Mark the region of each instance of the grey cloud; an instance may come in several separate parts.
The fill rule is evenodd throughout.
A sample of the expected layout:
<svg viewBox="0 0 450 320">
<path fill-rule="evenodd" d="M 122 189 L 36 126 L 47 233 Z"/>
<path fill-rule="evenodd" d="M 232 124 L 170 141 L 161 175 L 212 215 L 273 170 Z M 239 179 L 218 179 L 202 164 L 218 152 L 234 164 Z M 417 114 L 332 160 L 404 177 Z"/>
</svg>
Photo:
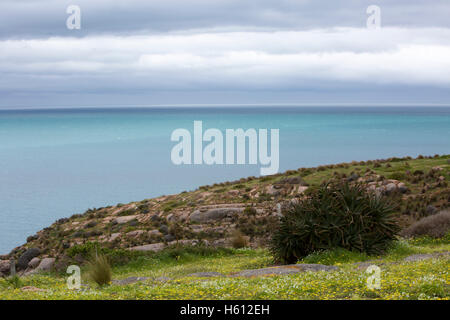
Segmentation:
<svg viewBox="0 0 450 320">
<path fill-rule="evenodd" d="M 364 27 L 367 19 L 365 11 L 367 6 L 375 3 L 381 7 L 383 26 L 432 27 L 449 27 L 450 6 L 447 0 L 434 0 L 432 5 L 427 0 L 380 0 L 376 1 L 360 0 L 282 0 L 278 1 L 258 0 L 144 0 L 18 0 L 3 0 L 0 4 L 0 38 L 29 38 L 59 36 L 80 36 L 104 34 L 119 34 L 130 35 L 198 29 L 230 29 L 234 28 L 252 30 L 259 28 L 276 30 L 336 27 Z M 66 9 L 69 4 L 79 5 L 82 10 L 82 29 L 78 31 L 70 31 L 66 29 L 65 22 L 67 18 Z"/>
<path fill-rule="evenodd" d="M 1 0 L 0 8 L 0 107 L 178 104 L 215 103 L 235 103 L 384 102 L 450 103 L 450 20 L 450 5 L 447 0 L 428 1 L 412 0 L 338 0 L 334 1 L 314 0 L 164 0 L 157 1 L 115 0 Z M 382 30 L 371 32 L 365 28 L 367 6 L 375 3 L 382 8 Z M 66 30 L 66 9 L 69 4 L 81 5 L 82 12 L 82 29 L 78 31 Z"/>
</svg>

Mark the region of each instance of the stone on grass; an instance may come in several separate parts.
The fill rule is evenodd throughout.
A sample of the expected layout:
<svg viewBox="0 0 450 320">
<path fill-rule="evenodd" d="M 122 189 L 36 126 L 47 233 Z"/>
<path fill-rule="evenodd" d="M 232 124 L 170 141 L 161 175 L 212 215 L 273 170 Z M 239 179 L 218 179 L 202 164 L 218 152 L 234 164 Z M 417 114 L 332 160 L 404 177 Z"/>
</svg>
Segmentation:
<svg viewBox="0 0 450 320">
<path fill-rule="evenodd" d="M 226 276 L 221 273 L 217 272 L 196 272 L 198 273 L 193 273 L 186 276 L 187 277 L 196 277 L 200 278 L 217 277 L 222 277 Z"/>
<path fill-rule="evenodd" d="M 38 271 L 50 271 L 52 268 L 55 262 L 55 258 L 44 258 L 40 263 L 36 269 Z"/>
<path fill-rule="evenodd" d="M 338 267 L 318 264 L 296 264 L 294 265 L 288 265 L 272 267 L 265 268 L 259 269 L 246 270 L 238 272 L 230 276 L 233 277 L 247 277 L 270 276 L 277 275 L 294 274 L 302 272 L 332 271 L 335 271 L 339 269 Z"/>
</svg>

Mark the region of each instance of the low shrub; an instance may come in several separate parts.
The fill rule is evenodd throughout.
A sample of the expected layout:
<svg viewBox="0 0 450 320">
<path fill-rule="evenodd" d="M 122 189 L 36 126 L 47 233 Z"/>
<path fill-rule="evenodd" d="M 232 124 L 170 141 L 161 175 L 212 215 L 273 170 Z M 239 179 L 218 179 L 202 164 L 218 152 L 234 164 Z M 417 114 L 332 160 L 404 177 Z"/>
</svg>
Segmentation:
<svg viewBox="0 0 450 320">
<path fill-rule="evenodd" d="M 247 239 L 240 231 L 236 230 L 233 234 L 231 240 L 231 244 L 233 248 L 238 249 L 246 247 L 248 247 L 248 241 Z"/>
<path fill-rule="evenodd" d="M 406 229 L 402 230 L 401 235 L 408 238 L 412 238 L 424 236 L 428 236 L 434 238 L 441 238 L 450 232 L 450 210 L 445 210 L 438 213 L 421 219 Z"/>
<path fill-rule="evenodd" d="M 384 252 L 399 231 L 394 215 L 394 206 L 384 197 L 380 197 L 369 191 L 362 184 L 350 184 L 346 182 L 333 184 L 324 184 L 314 191 L 310 193 L 308 197 L 289 207 L 285 210 L 278 229 L 273 235 L 271 245 L 271 251 L 276 262 L 287 263 L 294 263 L 298 260 L 314 252 L 339 248 L 371 254 L 378 254 Z"/>
<path fill-rule="evenodd" d="M 391 174 L 387 177 L 390 179 L 398 180 L 402 180 L 406 179 L 406 174 L 402 172 L 395 172 Z"/>
</svg>

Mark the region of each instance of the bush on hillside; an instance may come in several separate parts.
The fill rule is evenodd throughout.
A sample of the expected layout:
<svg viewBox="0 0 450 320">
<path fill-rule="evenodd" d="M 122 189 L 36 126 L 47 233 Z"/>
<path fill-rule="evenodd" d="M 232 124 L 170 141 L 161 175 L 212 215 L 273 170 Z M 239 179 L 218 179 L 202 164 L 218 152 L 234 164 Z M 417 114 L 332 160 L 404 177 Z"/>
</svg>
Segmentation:
<svg viewBox="0 0 450 320">
<path fill-rule="evenodd" d="M 248 241 L 246 237 L 238 230 L 235 230 L 231 238 L 231 244 L 233 248 L 238 249 L 246 247 L 248 247 Z"/>
<path fill-rule="evenodd" d="M 450 232 L 450 210 L 445 210 L 438 213 L 421 219 L 406 229 L 401 232 L 401 235 L 408 238 L 418 237 L 425 236 L 429 236 L 433 238 L 441 238 Z"/>
<path fill-rule="evenodd" d="M 394 207 L 386 198 L 377 196 L 372 192 L 368 191 L 365 186 L 358 184 L 340 183 L 338 184 L 325 184 L 311 192 L 308 197 L 291 206 L 285 210 L 278 229 L 273 236 L 271 246 L 271 251 L 276 261 L 283 263 L 294 263 L 298 260 L 314 252 L 339 248 L 371 254 L 378 254 L 384 252 L 395 237 L 399 229 L 394 216 Z"/>
</svg>

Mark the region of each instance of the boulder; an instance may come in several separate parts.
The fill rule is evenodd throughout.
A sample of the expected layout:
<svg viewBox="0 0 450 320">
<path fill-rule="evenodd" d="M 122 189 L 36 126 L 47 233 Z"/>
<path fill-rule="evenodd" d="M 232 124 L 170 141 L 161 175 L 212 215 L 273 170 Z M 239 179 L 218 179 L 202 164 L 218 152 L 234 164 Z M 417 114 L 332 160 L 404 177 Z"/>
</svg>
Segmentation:
<svg viewBox="0 0 450 320">
<path fill-rule="evenodd" d="M 33 258 L 28 264 L 28 267 L 33 269 L 37 267 L 40 263 L 41 261 L 42 260 L 37 257 Z"/>
<path fill-rule="evenodd" d="M 396 191 L 397 187 L 395 183 L 388 183 L 385 187 L 385 191 L 388 195 L 389 194 L 393 192 Z"/>
<path fill-rule="evenodd" d="M 399 183 L 397 186 L 398 190 L 402 193 L 406 193 L 408 190 L 408 189 L 404 183 Z"/>
<path fill-rule="evenodd" d="M 23 270 L 27 269 L 28 265 L 28 264 L 33 258 L 38 256 L 40 254 L 40 250 L 37 248 L 28 248 L 19 258 L 17 264 L 18 270 Z"/>
<path fill-rule="evenodd" d="M 108 241 L 111 242 L 112 242 L 117 239 L 117 238 L 121 236 L 121 233 L 115 233 L 111 234 L 111 235 Z"/>
<path fill-rule="evenodd" d="M 115 219 L 113 220 L 118 224 L 123 224 L 131 221 L 135 219 L 136 219 L 137 215 L 131 215 L 129 216 L 124 216 L 118 217 Z"/>
<path fill-rule="evenodd" d="M 138 246 L 132 247 L 128 250 L 137 251 L 152 251 L 156 252 L 162 250 L 165 246 L 165 244 L 163 243 L 157 243 L 153 244 L 150 244 Z"/>
<path fill-rule="evenodd" d="M 142 230 L 133 230 L 135 231 L 131 231 L 125 234 L 129 237 L 137 237 L 144 233 L 144 231 Z"/>
<path fill-rule="evenodd" d="M 8 260 L 0 260 L 0 276 L 9 274 L 11 266 L 10 261 Z"/>
<path fill-rule="evenodd" d="M 426 208 L 426 214 L 428 215 L 432 215 L 436 213 L 438 211 L 437 208 L 431 205 L 428 205 Z"/>
<path fill-rule="evenodd" d="M 26 238 L 27 243 L 38 239 L 38 236 L 37 235 L 34 235 L 27 237 L 27 240 Z"/>
<path fill-rule="evenodd" d="M 299 186 L 298 189 L 297 193 L 298 192 L 300 194 L 304 193 L 308 188 L 307 186 Z"/>
<path fill-rule="evenodd" d="M 202 223 L 211 221 L 215 221 L 223 219 L 223 218 L 233 216 L 243 212 L 243 208 L 228 207 L 230 208 L 218 208 L 212 209 L 205 211 L 196 210 L 191 214 L 190 219 L 191 222 L 195 222 Z"/>
<path fill-rule="evenodd" d="M 232 190 L 229 190 L 228 193 L 229 195 L 234 197 L 239 196 L 239 192 L 240 194 L 239 190 L 235 190 L 236 189 Z"/>
<path fill-rule="evenodd" d="M 347 179 L 347 181 L 351 182 L 352 181 L 356 181 L 360 176 L 358 174 L 354 173 L 350 175 Z"/>
<path fill-rule="evenodd" d="M 271 185 L 266 188 L 266 193 L 272 196 L 276 196 L 280 194 L 282 192 L 273 185 Z"/>
<path fill-rule="evenodd" d="M 163 234 L 167 234 L 169 233 L 169 229 L 168 226 L 163 224 L 163 225 L 160 226 L 159 231 Z"/>
<path fill-rule="evenodd" d="M 159 237 L 163 235 L 160 231 L 155 229 L 156 230 L 152 230 L 148 231 L 148 235 L 150 236 Z"/>
<path fill-rule="evenodd" d="M 35 269 L 38 271 L 50 271 L 52 268 L 55 262 L 55 258 L 43 258 L 38 267 Z"/>
<path fill-rule="evenodd" d="M 168 234 L 164 236 L 164 241 L 169 242 L 173 241 L 174 239 L 175 241 L 175 237 L 173 235 L 169 234 Z"/>
</svg>

